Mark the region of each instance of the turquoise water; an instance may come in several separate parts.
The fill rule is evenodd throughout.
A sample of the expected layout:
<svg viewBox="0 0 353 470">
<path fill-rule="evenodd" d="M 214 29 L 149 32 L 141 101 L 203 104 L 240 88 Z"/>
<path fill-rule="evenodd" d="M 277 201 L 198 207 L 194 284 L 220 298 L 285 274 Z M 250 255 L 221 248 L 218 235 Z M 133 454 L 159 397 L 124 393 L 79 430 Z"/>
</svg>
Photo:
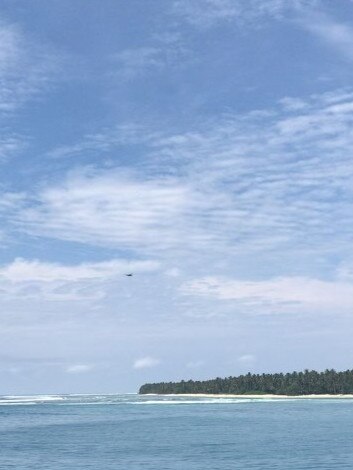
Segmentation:
<svg viewBox="0 0 353 470">
<path fill-rule="evenodd" d="M 124 395 L 88 396 L 63 396 L 0 397 L 0 469 L 70 470 L 74 469 L 179 470 L 294 469 L 353 469 L 353 400 L 298 400 L 220 399 Z"/>
</svg>

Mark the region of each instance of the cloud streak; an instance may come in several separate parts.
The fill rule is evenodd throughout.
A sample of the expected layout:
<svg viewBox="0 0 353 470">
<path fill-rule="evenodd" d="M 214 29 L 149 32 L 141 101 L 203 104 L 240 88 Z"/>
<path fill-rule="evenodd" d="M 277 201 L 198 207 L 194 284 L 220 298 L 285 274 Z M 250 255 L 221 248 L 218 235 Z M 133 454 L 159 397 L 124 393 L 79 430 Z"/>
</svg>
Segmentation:
<svg viewBox="0 0 353 470">
<path fill-rule="evenodd" d="M 285 0 L 247 0 L 246 2 L 241 0 L 176 0 L 173 5 L 173 10 L 176 15 L 179 16 L 191 25 L 201 28 L 207 28 L 226 22 L 235 21 L 239 23 L 253 23 L 265 18 L 280 18 L 286 14 L 300 11 L 304 8 L 308 9 L 317 4 L 317 0 L 293 0 L 289 2 Z"/>
<path fill-rule="evenodd" d="M 315 36 L 317 38 L 349 61 L 353 61 L 353 29 L 349 24 L 345 24 L 337 21 L 327 15 L 322 13 L 320 14 L 309 14 L 307 17 L 301 18 L 300 25 Z"/>
<path fill-rule="evenodd" d="M 160 364 L 160 360 L 149 356 L 148 356 L 137 359 L 134 363 L 133 366 L 134 369 L 140 369 L 151 368 L 156 366 Z"/>
<path fill-rule="evenodd" d="M 92 365 L 84 364 L 73 364 L 75 365 L 68 366 L 66 370 L 67 373 L 72 374 L 77 374 L 86 373 L 92 370 L 93 368 L 93 366 Z"/>
<path fill-rule="evenodd" d="M 285 277 L 259 281 L 248 281 L 223 278 L 209 277 L 188 282 L 182 288 L 182 292 L 187 295 L 204 296 L 225 301 L 231 301 L 239 305 L 243 312 L 248 313 L 264 314 L 303 313 L 307 312 L 316 313 L 344 314 L 351 313 L 353 306 L 353 283 L 339 280 L 329 281 L 300 277 Z"/>
<path fill-rule="evenodd" d="M 46 90 L 52 81 L 53 73 L 57 70 L 60 60 L 58 56 L 55 58 L 42 46 L 29 39 L 17 25 L 12 24 L 0 21 L 0 112 L 5 113 L 11 112 L 17 109 L 26 103 L 29 99 Z"/>
<path fill-rule="evenodd" d="M 352 150 L 353 96 L 351 90 L 339 90 L 310 97 L 306 100 L 286 97 L 275 108 L 255 111 L 244 114 L 230 114 L 212 123 L 204 123 L 197 131 L 175 134 L 168 132 L 151 132 L 136 136 L 138 142 L 144 142 L 144 164 L 137 168 L 119 167 L 107 170 L 81 169 L 55 185 L 32 194 L 21 204 L 6 209 L 16 228 L 26 233 L 111 247 L 122 247 L 140 254 L 181 250 L 185 253 L 201 251 L 231 253 L 274 250 L 278 253 L 289 249 L 310 252 L 342 252 L 351 246 L 352 181 L 353 175 Z M 92 151 L 98 155 L 107 147 L 113 152 L 116 145 L 116 135 L 108 132 L 93 143 Z M 89 152 L 92 139 L 77 144 L 78 155 Z M 128 146 L 135 146 L 134 131 L 129 137 Z"/>
<path fill-rule="evenodd" d="M 175 248 L 181 248 L 183 244 L 194 246 L 205 243 L 210 236 L 201 227 L 200 220 L 193 216 L 199 212 L 206 211 L 215 203 L 215 197 L 208 202 L 196 189 L 173 178 L 161 178 L 155 177 L 143 180 L 139 175 L 118 171 L 109 172 L 99 171 L 90 175 L 84 173 L 79 176 L 70 178 L 60 187 L 46 189 L 40 194 L 36 205 L 25 209 L 19 214 L 18 223 L 28 232 L 57 237 L 66 240 L 75 240 L 80 242 L 126 248 L 146 252 L 153 252 Z"/>
<path fill-rule="evenodd" d="M 55 301 L 71 301 L 100 299 L 105 297 L 109 288 L 109 281 L 123 279 L 125 272 L 144 272 L 153 271 L 158 268 L 158 263 L 151 261 L 142 261 L 112 260 L 104 262 L 90 263 L 84 263 L 77 265 L 66 265 L 55 263 L 41 262 L 37 260 L 27 260 L 18 258 L 8 265 L 0 267 L 0 289 L 7 298 L 27 298 Z"/>
</svg>

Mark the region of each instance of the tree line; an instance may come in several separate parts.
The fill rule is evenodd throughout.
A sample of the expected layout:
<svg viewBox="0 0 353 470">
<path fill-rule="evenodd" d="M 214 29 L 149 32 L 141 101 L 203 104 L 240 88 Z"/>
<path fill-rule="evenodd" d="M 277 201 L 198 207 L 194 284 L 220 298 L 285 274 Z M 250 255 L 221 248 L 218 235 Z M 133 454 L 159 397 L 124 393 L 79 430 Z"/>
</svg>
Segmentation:
<svg viewBox="0 0 353 470">
<path fill-rule="evenodd" d="M 147 383 L 141 386 L 139 392 L 141 394 L 251 394 L 297 395 L 324 394 L 353 394 L 353 370 L 349 370 L 338 372 L 333 369 L 328 369 L 322 372 L 318 372 L 313 370 L 305 370 L 302 372 L 263 374 L 248 374 L 235 377 L 219 378 L 209 380 L 197 381 L 192 380 L 176 382 Z"/>
</svg>

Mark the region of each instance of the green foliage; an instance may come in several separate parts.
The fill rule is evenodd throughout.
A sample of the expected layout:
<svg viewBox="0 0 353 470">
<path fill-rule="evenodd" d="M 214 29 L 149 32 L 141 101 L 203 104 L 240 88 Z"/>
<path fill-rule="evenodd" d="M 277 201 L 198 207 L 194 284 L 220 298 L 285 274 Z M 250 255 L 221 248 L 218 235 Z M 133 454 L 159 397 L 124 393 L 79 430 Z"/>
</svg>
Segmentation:
<svg viewBox="0 0 353 470">
<path fill-rule="evenodd" d="M 304 372 L 300 372 L 267 374 L 247 374 L 236 377 L 220 378 L 202 381 L 193 381 L 193 380 L 177 382 L 144 384 L 139 391 L 140 394 L 249 394 L 301 395 L 320 394 L 353 394 L 353 370 L 348 370 L 341 372 L 337 372 L 333 369 L 322 372 L 305 370 Z"/>
</svg>

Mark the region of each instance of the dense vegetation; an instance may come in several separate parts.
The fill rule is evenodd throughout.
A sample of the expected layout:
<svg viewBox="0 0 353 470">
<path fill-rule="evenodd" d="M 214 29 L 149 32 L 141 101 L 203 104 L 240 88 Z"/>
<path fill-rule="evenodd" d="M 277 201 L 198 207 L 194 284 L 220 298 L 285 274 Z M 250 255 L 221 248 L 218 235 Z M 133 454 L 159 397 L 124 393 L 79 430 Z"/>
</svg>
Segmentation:
<svg viewBox="0 0 353 470">
<path fill-rule="evenodd" d="M 281 373 L 267 374 L 249 374 L 236 377 L 220 378 L 202 381 L 193 381 L 193 380 L 177 382 L 144 384 L 139 391 L 140 395 L 149 393 L 160 394 L 257 394 L 298 395 L 321 394 L 353 394 L 353 370 L 348 370 L 341 372 L 337 372 L 334 370 L 326 370 L 323 372 L 305 370 L 304 372 Z"/>
</svg>

